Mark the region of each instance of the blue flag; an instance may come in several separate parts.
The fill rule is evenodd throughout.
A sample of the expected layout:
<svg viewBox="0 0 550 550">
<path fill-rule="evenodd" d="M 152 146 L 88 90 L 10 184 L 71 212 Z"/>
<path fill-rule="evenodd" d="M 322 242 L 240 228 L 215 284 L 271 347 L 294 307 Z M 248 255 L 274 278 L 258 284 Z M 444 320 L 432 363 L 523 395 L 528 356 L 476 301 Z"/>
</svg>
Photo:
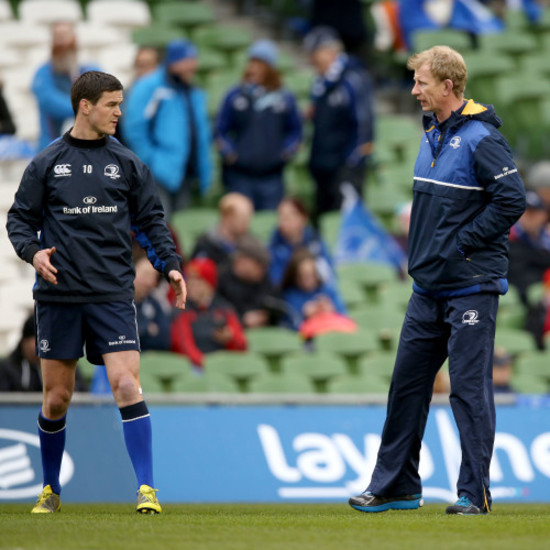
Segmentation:
<svg viewBox="0 0 550 550">
<path fill-rule="evenodd" d="M 390 234 L 384 228 L 376 218 L 365 206 L 354 188 L 349 184 L 344 184 L 343 188 L 344 198 L 342 209 L 342 219 L 335 252 L 335 259 L 337 263 L 367 262 L 375 262 L 388 264 L 399 270 L 403 269 L 407 260 L 407 256 Z"/>
</svg>

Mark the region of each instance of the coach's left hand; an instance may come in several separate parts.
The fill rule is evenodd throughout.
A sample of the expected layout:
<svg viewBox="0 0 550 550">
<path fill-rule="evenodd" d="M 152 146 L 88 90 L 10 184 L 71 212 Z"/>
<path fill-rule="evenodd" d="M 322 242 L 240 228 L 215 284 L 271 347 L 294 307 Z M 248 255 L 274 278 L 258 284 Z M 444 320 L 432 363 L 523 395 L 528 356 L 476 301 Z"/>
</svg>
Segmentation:
<svg viewBox="0 0 550 550">
<path fill-rule="evenodd" d="M 179 309 L 185 309 L 187 293 L 186 286 L 184 279 L 181 273 L 175 270 L 171 270 L 168 274 L 170 284 L 176 295 L 176 307 Z"/>
</svg>

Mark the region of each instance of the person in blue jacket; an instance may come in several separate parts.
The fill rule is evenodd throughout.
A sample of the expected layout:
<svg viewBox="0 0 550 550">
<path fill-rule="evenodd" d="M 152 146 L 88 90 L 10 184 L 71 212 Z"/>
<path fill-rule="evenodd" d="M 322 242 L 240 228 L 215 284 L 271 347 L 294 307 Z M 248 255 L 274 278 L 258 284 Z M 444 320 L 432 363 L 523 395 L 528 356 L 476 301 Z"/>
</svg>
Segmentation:
<svg viewBox="0 0 550 550">
<path fill-rule="evenodd" d="M 313 84 L 311 95 L 312 105 L 308 115 L 313 125 L 313 136 L 309 161 L 309 168 L 316 186 L 316 211 L 313 221 L 317 222 L 319 216 L 326 212 L 339 210 L 342 203 L 341 185 L 345 183 L 351 183 L 361 197 L 363 194 L 363 186 L 366 178 L 367 162 L 373 148 L 374 134 L 374 90 L 368 72 L 359 60 L 344 53 L 343 44 L 334 30 L 329 27 L 316 27 L 304 38 L 304 46 L 318 75 Z"/>
<path fill-rule="evenodd" d="M 315 256 L 305 248 L 296 250 L 293 254 L 285 272 L 281 286 L 283 299 L 286 305 L 287 313 L 282 323 L 292 329 L 299 330 L 303 322 L 319 314 L 326 313 L 333 313 L 346 314 L 346 308 L 336 288 L 323 282 L 318 270 Z"/>
<path fill-rule="evenodd" d="M 174 212 L 189 207 L 192 187 L 197 179 L 201 194 L 205 194 L 211 186 L 212 170 L 210 155 L 211 135 L 205 92 L 192 83 L 198 66 L 196 45 L 186 40 L 173 40 L 166 48 L 164 64 L 152 73 L 137 80 L 132 88 L 124 114 L 123 131 L 126 144 L 149 166 L 157 183 L 167 218 Z"/>
<path fill-rule="evenodd" d="M 77 41 L 73 24 L 69 22 L 58 22 L 52 26 L 52 40 L 51 59 L 40 67 L 35 74 L 32 84 L 32 91 L 38 103 L 40 122 L 40 134 L 38 144 L 38 150 L 42 150 L 55 139 L 61 136 L 74 119 L 74 115 L 70 97 L 70 92 L 73 82 L 84 72 L 96 69 L 91 65 L 79 65 L 77 59 Z"/>
<path fill-rule="evenodd" d="M 227 192 L 238 192 L 247 196 L 253 201 L 255 210 L 275 210 L 284 195 L 284 167 L 297 152 L 302 138 L 301 120 L 294 95 L 283 87 L 277 65 L 278 52 L 275 44 L 268 40 L 258 40 L 248 50 L 248 60 L 241 83 L 229 90 L 223 101 L 217 117 L 215 131 L 215 142 L 223 161 L 223 182 Z"/>
<path fill-rule="evenodd" d="M 350 499 L 350 505 L 362 512 L 380 512 L 390 509 L 415 509 L 422 505 L 422 487 L 418 471 L 421 445 L 428 414 L 435 376 L 448 357 L 451 389 L 450 402 L 460 435 L 462 459 L 457 482 L 458 501 L 446 509 L 447 514 L 476 515 L 488 513 L 491 508 L 489 468 L 493 452 L 495 433 L 495 413 L 492 377 L 495 328 L 499 296 L 507 292 L 508 238 L 510 229 L 526 208 L 525 190 L 508 145 L 498 130 L 501 123 L 492 106 L 463 99 L 468 70 L 459 52 L 445 46 L 436 46 L 411 57 L 407 65 L 414 73 L 413 93 L 426 114 L 424 118 L 425 131 L 414 170 L 413 200 L 409 239 L 409 273 L 413 279 L 413 290 L 402 329 L 388 400 L 387 415 L 376 465 L 369 485 L 364 493 Z"/>
<path fill-rule="evenodd" d="M 294 252 L 299 249 L 305 248 L 315 257 L 318 271 L 324 283 L 333 288 L 336 284 L 336 275 L 332 257 L 327 246 L 315 230 L 309 223 L 309 216 L 306 208 L 302 201 L 295 197 L 285 197 L 280 203 L 277 210 L 278 224 L 271 237 L 268 247 L 271 259 L 269 269 L 269 275 L 272 283 L 277 286 L 281 285 L 286 270 Z"/>
</svg>

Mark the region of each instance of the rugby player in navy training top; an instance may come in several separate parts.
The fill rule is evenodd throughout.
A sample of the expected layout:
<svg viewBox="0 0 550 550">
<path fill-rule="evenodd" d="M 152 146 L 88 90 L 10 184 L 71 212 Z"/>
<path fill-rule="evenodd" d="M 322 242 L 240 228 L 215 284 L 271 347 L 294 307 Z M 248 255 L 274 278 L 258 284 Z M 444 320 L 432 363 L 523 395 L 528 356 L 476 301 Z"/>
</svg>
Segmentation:
<svg viewBox="0 0 550 550">
<path fill-rule="evenodd" d="M 80 76 L 71 87 L 71 100 L 76 119 L 74 127 L 39 153 L 26 168 L 8 216 L 7 226 L 9 237 L 19 257 L 32 264 L 37 271 L 37 280 L 33 290 L 37 331 L 37 353 L 41 359 L 44 393 L 38 424 L 44 479 L 43 491 L 33 509 L 32 513 L 54 513 L 60 509 L 60 491 L 59 473 L 65 442 L 66 413 L 73 393 L 77 359 L 83 355 L 83 346 L 90 362 L 105 365 L 112 390 L 121 414 L 125 441 L 138 481 L 137 511 L 143 513 L 161 513 L 161 507 L 157 499 L 153 478 L 151 422 L 139 383 L 139 342 L 133 296 L 132 230 L 157 270 L 163 272 L 176 294 L 176 307 L 185 309 L 186 289 L 180 266 L 181 262 L 164 219 L 164 214 L 150 171 L 136 156 L 113 138 L 121 112 L 124 88 L 114 76 L 92 70 Z"/>
<path fill-rule="evenodd" d="M 460 435 L 462 460 L 457 482 L 458 501 L 446 509 L 447 514 L 480 515 L 490 512 L 489 468 L 495 437 L 495 414 L 492 377 L 494 337 L 499 296 L 507 292 L 508 246 L 509 229 L 525 210 L 525 190 L 507 143 L 497 129 L 501 124 L 492 107 L 464 99 L 467 71 L 462 55 L 448 47 L 437 46 L 410 57 L 408 67 L 415 71 L 413 92 L 424 112 L 424 134 L 414 170 L 413 202 L 410 225 L 408 270 L 413 280 L 413 290 L 402 329 L 388 400 L 387 415 L 376 465 L 367 491 L 349 500 L 351 507 L 364 512 L 380 512 L 391 509 L 417 509 L 422 503 L 422 488 L 418 470 L 421 446 L 436 374 L 448 357 L 451 388 L 450 403 Z"/>
</svg>

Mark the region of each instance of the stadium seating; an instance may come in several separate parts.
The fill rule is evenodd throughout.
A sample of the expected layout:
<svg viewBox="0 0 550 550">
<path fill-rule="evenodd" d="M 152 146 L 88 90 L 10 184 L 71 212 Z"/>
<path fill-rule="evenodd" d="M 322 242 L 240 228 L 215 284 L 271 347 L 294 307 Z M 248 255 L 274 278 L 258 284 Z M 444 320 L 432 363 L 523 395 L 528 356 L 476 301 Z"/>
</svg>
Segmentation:
<svg viewBox="0 0 550 550">
<path fill-rule="evenodd" d="M 258 377 L 251 381 L 249 388 L 250 392 L 257 393 L 275 393 L 298 394 L 307 394 L 314 393 L 314 387 L 312 382 L 305 376 L 301 374 L 291 373 L 293 374 L 283 373 L 276 374 L 272 373 L 268 373 Z"/>
<path fill-rule="evenodd" d="M 303 352 L 284 357 L 281 362 L 282 374 L 300 373 L 307 377 L 313 384 L 316 391 L 321 393 L 326 392 L 328 383 L 335 377 L 347 374 L 347 367 L 345 361 L 335 354 L 327 353 L 311 353 Z"/>
<path fill-rule="evenodd" d="M 369 352 L 380 350 L 380 345 L 375 331 L 371 331 L 362 329 L 354 333 L 341 333 L 331 332 L 317 336 L 315 340 L 315 348 L 317 352 L 330 352 L 339 355 L 345 359 L 347 364 L 348 370 L 352 374 L 358 372 L 358 361 L 361 356 Z"/>
<path fill-rule="evenodd" d="M 281 358 L 285 355 L 302 350 L 304 345 L 297 333 L 288 329 L 280 327 L 261 327 L 247 330 L 246 335 L 249 349 L 253 352 L 260 354 L 266 358 L 272 371 L 279 371 Z"/>
<path fill-rule="evenodd" d="M 214 11 L 210 5 L 200 2 L 164 1 L 155 3 L 153 10 L 155 20 L 159 22 L 176 26 L 182 28 L 188 36 L 194 37 L 193 33 L 196 29 L 212 25 L 215 21 Z"/>
<path fill-rule="evenodd" d="M 346 394 L 376 394 L 387 395 L 389 388 L 389 382 L 384 378 L 373 375 L 371 376 L 355 376 L 347 375 L 334 378 L 328 382 L 327 387 L 329 393 Z"/>
<path fill-rule="evenodd" d="M 86 6 L 87 20 L 99 26 L 106 25 L 128 30 L 145 26 L 151 22 L 151 16 L 148 4 L 146 2 L 138 0 L 91 0 Z"/>
<path fill-rule="evenodd" d="M 184 254 L 189 255 L 192 251 L 197 237 L 203 233 L 216 226 L 218 219 L 218 213 L 216 209 L 196 207 L 187 209 L 184 211 L 175 212 L 172 217 L 170 224 L 176 235 L 183 250 Z"/>
<path fill-rule="evenodd" d="M 188 358 L 178 354 L 166 351 L 146 351 L 141 353 L 140 364 L 140 372 L 150 374 L 160 379 L 170 380 L 174 380 L 178 378 L 185 378 L 193 374 L 193 368 Z"/>
<path fill-rule="evenodd" d="M 205 393 L 209 394 L 214 393 L 226 393 L 231 394 L 238 393 L 240 390 L 236 382 L 231 377 L 216 373 L 205 373 L 201 375 L 197 375 L 181 379 L 175 381 L 172 387 L 173 392 L 182 393 Z"/>
<path fill-rule="evenodd" d="M 204 371 L 209 374 L 217 374 L 226 376 L 232 379 L 241 391 L 247 391 L 252 380 L 257 377 L 268 372 L 269 368 L 266 359 L 259 354 L 252 352 L 217 351 L 212 353 L 206 354 L 204 358 Z"/>
</svg>

